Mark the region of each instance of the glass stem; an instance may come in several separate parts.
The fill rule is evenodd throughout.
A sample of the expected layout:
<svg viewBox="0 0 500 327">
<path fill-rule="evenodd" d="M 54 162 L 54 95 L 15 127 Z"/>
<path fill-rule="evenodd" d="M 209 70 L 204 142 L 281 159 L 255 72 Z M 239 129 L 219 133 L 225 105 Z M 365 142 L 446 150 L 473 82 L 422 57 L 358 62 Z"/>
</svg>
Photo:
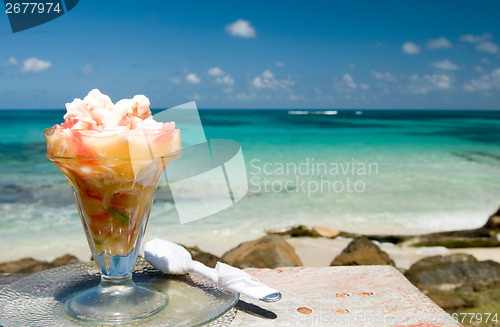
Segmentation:
<svg viewBox="0 0 500 327">
<path fill-rule="evenodd" d="M 125 274 L 127 275 L 119 276 L 109 276 L 101 275 L 100 287 L 101 286 L 102 287 L 123 286 L 133 286 L 132 274 Z"/>
</svg>

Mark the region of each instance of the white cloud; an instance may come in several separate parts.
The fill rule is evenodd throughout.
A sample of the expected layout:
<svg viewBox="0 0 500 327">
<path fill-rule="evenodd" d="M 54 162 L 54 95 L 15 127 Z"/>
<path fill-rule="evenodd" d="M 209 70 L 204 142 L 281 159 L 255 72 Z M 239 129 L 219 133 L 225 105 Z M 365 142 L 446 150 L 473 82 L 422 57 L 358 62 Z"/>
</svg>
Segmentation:
<svg viewBox="0 0 500 327">
<path fill-rule="evenodd" d="M 443 74 L 433 74 L 431 75 L 427 74 L 421 77 L 417 74 L 409 76 L 409 83 L 401 88 L 408 93 L 425 94 L 437 90 L 447 90 L 451 88 L 451 79 L 449 75 Z"/>
<path fill-rule="evenodd" d="M 429 40 L 427 43 L 427 48 L 432 49 L 447 49 L 452 47 L 453 46 L 452 44 L 447 38 L 443 37 L 438 37 L 440 38 Z"/>
<path fill-rule="evenodd" d="M 355 64 L 351 62 L 351 64 L 350 62 L 347 66 L 347 68 L 351 69 L 355 69 L 357 67 L 356 64 Z"/>
<path fill-rule="evenodd" d="M 190 83 L 195 84 L 199 84 L 201 82 L 201 78 L 197 76 L 198 75 L 194 73 L 190 73 L 186 76 L 186 80 Z"/>
<path fill-rule="evenodd" d="M 269 70 L 267 70 L 263 72 L 262 75 L 265 78 L 272 79 L 274 78 L 274 74 Z"/>
<path fill-rule="evenodd" d="M 229 75 L 225 75 L 227 76 L 219 77 L 217 78 L 215 82 L 219 84 L 222 84 L 227 86 L 227 88 L 223 90 L 225 94 L 226 93 L 231 93 L 233 89 L 232 88 L 233 84 L 234 86 L 234 78 L 233 78 Z"/>
<path fill-rule="evenodd" d="M 254 78 L 251 84 L 258 89 L 272 89 L 270 90 L 284 89 L 290 91 L 290 86 L 294 85 L 294 81 L 290 76 L 285 79 L 279 80 L 275 78 L 274 74 L 269 70 L 265 70 L 262 75 Z"/>
<path fill-rule="evenodd" d="M 480 62 L 485 64 L 489 64 L 491 61 L 487 58 L 483 58 L 485 57 L 481 58 Z"/>
<path fill-rule="evenodd" d="M 480 43 L 476 46 L 476 50 L 481 51 L 488 52 L 493 54 L 497 53 L 499 49 L 498 45 L 490 41 L 487 41 L 485 42 Z"/>
<path fill-rule="evenodd" d="M 248 20 L 240 19 L 236 21 L 227 25 L 226 26 L 226 30 L 230 35 L 238 37 L 247 38 L 252 38 L 256 37 L 256 33 L 255 29 Z"/>
<path fill-rule="evenodd" d="M 302 100 L 304 100 L 304 96 L 292 94 L 290 94 L 288 98 L 293 101 Z"/>
<path fill-rule="evenodd" d="M 476 43 L 480 41 L 479 38 L 479 36 L 476 36 L 471 34 L 468 34 L 460 36 L 460 40 L 465 42 L 472 43 Z"/>
<path fill-rule="evenodd" d="M 500 68 L 498 68 L 490 73 L 491 74 L 484 75 L 476 79 L 471 79 L 469 83 L 464 84 L 464 89 L 471 92 L 482 91 L 486 91 L 490 90 L 494 88 L 500 89 Z"/>
<path fill-rule="evenodd" d="M 252 100 L 256 99 L 256 94 L 254 93 L 249 94 L 245 93 L 240 93 L 236 95 L 236 99 L 239 100 L 243 101 Z"/>
<path fill-rule="evenodd" d="M 494 54 L 498 52 L 498 44 L 495 43 L 489 40 L 494 36 L 490 33 L 484 33 L 483 35 L 479 35 L 467 34 L 460 36 L 460 40 L 471 43 L 477 43 L 476 48 L 477 51 L 482 51 L 492 53 Z"/>
<path fill-rule="evenodd" d="M 479 51 L 488 52 L 493 54 L 498 53 L 499 49 L 499 46 L 495 43 L 489 40 L 494 36 L 490 33 L 485 33 L 481 35 L 478 35 L 468 34 L 460 36 L 460 40 L 464 41 L 465 42 L 477 44 L 475 48 L 475 49 Z"/>
<path fill-rule="evenodd" d="M 92 73 L 94 69 L 92 63 L 91 65 L 90 63 L 85 65 L 80 69 L 80 73 L 84 75 L 87 75 Z"/>
<path fill-rule="evenodd" d="M 338 92 L 345 93 L 349 93 L 356 89 L 367 90 L 371 87 L 367 84 L 361 83 L 356 83 L 353 77 L 349 74 L 344 74 L 341 79 L 334 83 L 333 89 Z"/>
<path fill-rule="evenodd" d="M 217 67 L 213 67 L 208 70 L 208 74 L 212 76 L 220 76 L 225 74 L 225 73 L 221 68 Z"/>
<path fill-rule="evenodd" d="M 8 61 L 3 63 L 3 66 L 16 66 L 18 65 L 18 61 L 13 57 L 11 56 Z"/>
<path fill-rule="evenodd" d="M 229 86 L 233 86 L 234 84 L 234 78 L 233 78 L 229 75 L 225 75 L 227 76 L 219 77 L 216 79 L 216 83 L 223 84 L 225 84 Z"/>
<path fill-rule="evenodd" d="M 394 82 L 398 80 L 397 76 L 396 76 L 389 72 L 385 72 L 385 73 L 374 71 L 372 69 L 372 74 L 376 79 L 387 81 Z"/>
<path fill-rule="evenodd" d="M 177 77 L 172 77 L 171 79 L 170 77 L 170 82 L 174 84 L 178 84 L 182 81 Z"/>
<path fill-rule="evenodd" d="M 457 70 L 460 68 L 455 64 L 450 61 L 451 60 L 445 59 L 447 60 L 439 61 L 438 61 L 430 63 L 430 65 L 436 68 L 443 70 Z"/>
<path fill-rule="evenodd" d="M 478 65 L 477 64 L 474 68 L 474 71 L 478 73 L 484 73 L 485 71 L 486 70 L 482 67 Z"/>
<path fill-rule="evenodd" d="M 275 63 L 275 66 L 278 67 L 283 67 L 286 65 L 282 62 L 279 61 Z"/>
<path fill-rule="evenodd" d="M 196 101 L 203 99 L 202 98 L 198 93 L 196 93 L 188 98 L 191 100 Z"/>
<path fill-rule="evenodd" d="M 421 50 L 420 46 L 410 41 L 407 41 L 407 42 L 403 44 L 402 49 L 403 52 L 407 54 L 417 54 L 421 52 Z"/>
<path fill-rule="evenodd" d="M 53 65 L 50 61 L 44 61 L 34 57 L 28 59 L 23 62 L 23 66 L 21 68 L 21 73 L 25 74 L 32 73 L 39 73 L 48 69 Z"/>
<path fill-rule="evenodd" d="M 256 76 L 252 82 L 252 84 L 254 87 L 261 88 L 271 88 L 271 83 L 264 82 L 262 77 L 258 76 L 257 78 Z"/>
<path fill-rule="evenodd" d="M 492 37 L 492 34 L 488 33 L 483 33 L 485 34 L 479 35 L 467 34 L 460 36 L 460 40 L 465 42 L 472 43 L 477 43 L 484 42 L 488 40 Z"/>
<path fill-rule="evenodd" d="M 171 77 L 170 79 L 170 83 L 175 84 L 179 84 L 181 81 L 181 79 L 177 77 Z"/>
<path fill-rule="evenodd" d="M 346 86 L 350 88 L 355 89 L 357 88 L 357 84 L 354 81 L 351 75 L 349 74 L 344 74 L 342 78 L 343 81 Z"/>
</svg>

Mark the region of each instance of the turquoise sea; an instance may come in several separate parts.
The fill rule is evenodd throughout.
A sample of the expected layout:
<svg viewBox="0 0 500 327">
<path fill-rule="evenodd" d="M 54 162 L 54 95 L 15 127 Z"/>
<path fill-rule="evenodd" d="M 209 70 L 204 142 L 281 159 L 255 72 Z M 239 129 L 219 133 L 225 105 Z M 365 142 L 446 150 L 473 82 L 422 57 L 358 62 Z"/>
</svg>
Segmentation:
<svg viewBox="0 0 500 327">
<path fill-rule="evenodd" d="M 243 199 L 231 208 L 195 222 L 180 225 L 174 204 L 160 195 L 154 203 L 145 239 L 160 237 L 220 254 L 243 241 L 256 238 L 264 234 L 264 230 L 300 224 L 324 226 L 354 232 L 407 234 L 479 227 L 500 205 L 500 111 L 366 110 L 199 110 L 207 138 L 232 139 L 240 142 L 246 164 L 249 192 Z M 49 260 L 65 253 L 73 253 L 87 260 L 90 255 L 70 189 L 64 177 L 45 156 L 44 129 L 62 121 L 64 110 L 0 110 L 0 239 L 0 262 L 28 256 Z"/>
</svg>

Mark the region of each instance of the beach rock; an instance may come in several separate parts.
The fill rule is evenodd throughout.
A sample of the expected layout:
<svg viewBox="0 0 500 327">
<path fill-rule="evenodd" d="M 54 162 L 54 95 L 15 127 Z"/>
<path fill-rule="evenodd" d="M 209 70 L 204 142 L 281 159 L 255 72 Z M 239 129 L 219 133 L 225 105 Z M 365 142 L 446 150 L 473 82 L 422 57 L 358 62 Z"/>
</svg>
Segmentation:
<svg viewBox="0 0 500 327">
<path fill-rule="evenodd" d="M 482 228 L 489 230 L 491 234 L 496 234 L 500 233 L 500 208 L 499 208 L 496 213 L 492 214 L 489 218 L 485 225 Z"/>
<path fill-rule="evenodd" d="M 193 260 L 198 261 L 206 265 L 206 266 L 214 268 L 216 265 L 217 261 L 222 261 L 222 259 L 217 256 L 207 252 L 200 250 L 197 246 L 191 247 L 186 246 L 182 245 L 191 255 L 193 259 Z"/>
<path fill-rule="evenodd" d="M 321 237 L 330 238 L 336 238 L 338 235 L 339 237 L 340 232 L 341 231 L 325 227 L 313 227 L 312 229 L 314 233 Z"/>
<path fill-rule="evenodd" d="M 374 240 L 380 242 L 387 242 L 395 244 L 405 241 L 414 236 L 412 235 L 364 235 L 355 233 L 340 231 L 332 228 L 316 226 L 317 227 L 311 227 L 303 225 L 299 225 L 297 226 L 289 227 L 281 229 L 275 230 L 265 230 L 266 233 L 270 235 L 275 235 L 295 237 L 323 237 L 332 239 L 337 237 L 350 238 L 356 238 L 364 236 L 371 240 Z"/>
<path fill-rule="evenodd" d="M 397 244 L 403 242 L 407 240 L 413 236 L 403 235 L 392 235 L 388 234 L 386 235 L 365 235 L 368 239 L 382 243 L 388 243 Z"/>
<path fill-rule="evenodd" d="M 417 236 L 401 244 L 401 245 L 406 246 L 421 247 L 440 246 L 448 248 L 465 248 L 488 247 L 496 247 L 500 246 L 500 242 L 497 238 L 489 237 L 472 237 L 454 236 L 429 234 L 427 235 Z"/>
<path fill-rule="evenodd" d="M 29 274 L 38 272 L 56 267 L 80 262 L 77 257 L 67 254 L 62 256 L 55 259 L 51 262 L 37 260 L 32 258 L 22 258 L 22 259 L 13 261 L 0 263 L 0 273 L 18 273 Z"/>
<path fill-rule="evenodd" d="M 476 229 L 441 232 L 422 235 L 413 236 L 402 241 L 401 246 L 412 246 L 416 247 L 425 246 L 443 246 L 449 248 L 491 247 L 500 247 L 500 241 L 499 237 L 500 231 L 500 207 L 496 213 L 492 214 L 487 221 L 482 227 Z"/>
<path fill-rule="evenodd" d="M 399 244 L 403 246 L 412 246 L 416 247 L 425 246 L 441 246 L 449 248 L 459 248 L 482 247 L 495 247 L 500 246 L 500 242 L 497 237 L 495 232 L 483 226 L 483 227 L 477 229 L 442 232 L 413 236 Z M 490 223 L 491 219 L 487 222 Z"/>
<path fill-rule="evenodd" d="M 460 297 L 458 295 L 448 292 L 430 291 L 432 292 L 426 292 L 426 295 L 441 308 L 447 311 L 465 307 L 472 306 Z"/>
<path fill-rule="evenodd" d="M 317 237 L 334 238 L 340 235 L 341 232 L 337 230 L 325 227 L 312 227 L 303 225 L 294 226 L 278 230 L 266 230 L 265 232 L 270 235 L 275 235 L 295 237 Z"/>
<path fill-rule="evenodd" d="M 265 230 L 265 232 L 269 235 L 289 236 L 292 237 L 316 237 L 318 236 L 314 231 L 313 233 L 312 227 L 307 226 L 303 225 L 299 225 L 276 230 Z"/>
<path fill-rule="evenodd" d="M 412 265 L 405 275 L 413 284 L 422 289 L 454 290 L 461 289 L 467 290 L 488 288 L 500 284 L 500 263 L 489 260 L 479 262 L 474 256 L 467 254 L 459 253 L 445 256 L 433 256 L 422 259 Z"/>
<path fill-rule="evenodd" d="M 345 238 L 353 238 L 365 237 L 369 239 L 369 240 L 376 241 L 380 243 L 388 243 L 397 244 L 405 241 L 415 236 L 413 235 L 402 235 L 380 234 L 361 234 L 345 232 L 341 231 L 338 236 Z"/>
<path fill-rule="evenodd" d="M 302 262 L 295 252 L 294 248 L 279 235 L 267 235 L 255 240 L 242 243 L 235 248 L 227 252 L 222 256 L 222 260 L 231 265 L 241 268 L 253 267 L 260 268 L 272 268 L 285 267 L 302 266 Z"/>
<path fill-rule="evenodd" d="M 51 267 L 57 267 L 72 264 L 78 263 L 81 261 L 76 257 L 75 256 L 68 254 L 66 254 L 62 256 L 55 259 L 51 262 L 49 263 L 53 266 Z"/>
<path fill-rule="evenodd" d="M 41 261 L 31 258 L 24 258 L 22 259 L 8 262 L 0 263 L 0 273 L 34 273 L 49 269 L 53 267 L 51 264 L 45 261 Z"/>
<path fill-rule="evenodd" d="M 355 265 L 390 265 L 395 266 L 394 262 L 387 253 L 383 251 L 374 243 L 366 237 L 357 237 L 331 262 L 330 266 Z"/>
</svg>

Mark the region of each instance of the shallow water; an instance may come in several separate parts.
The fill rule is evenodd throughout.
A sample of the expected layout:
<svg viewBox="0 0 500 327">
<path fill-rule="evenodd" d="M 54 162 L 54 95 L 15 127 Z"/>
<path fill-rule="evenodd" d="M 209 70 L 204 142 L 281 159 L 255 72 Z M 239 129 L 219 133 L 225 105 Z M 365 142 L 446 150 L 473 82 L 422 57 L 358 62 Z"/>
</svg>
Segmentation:
<svg viewBox="0 0 500 327">
<path fill-rule="evenodd" d="M 375 110 L 354 111 L 244 110 L 203 110 L 200 114 L 208 138 L 226 138 L 238 141 L 241 145 L 246 164 L 249 187 L 247 196 L 231 208 L 195 222 L 180 224 L 175 207 L 164 189 L 159 189 L 151 215 L 145 240 L 158 237 L 189 245 L 196 245 L 219 254 L 243 241 L 262 236 L 264 230 L 299 224 L 320 225 L 348 231 L 405 234 L 479 227 L 500 204 L 500 111 L 415 111 Z M 0 246 L 0 262 L 25 256 L 50 259 L 67 252 L 74 253 L 86 259 L 90 256 L 69 187 L 62 174 L 46 159 L 43 129 L 61 121 L 62 110 L 8 111 L 2 110 L 0 116 L 4 127 L 0 133 Z"/>
</svg>

